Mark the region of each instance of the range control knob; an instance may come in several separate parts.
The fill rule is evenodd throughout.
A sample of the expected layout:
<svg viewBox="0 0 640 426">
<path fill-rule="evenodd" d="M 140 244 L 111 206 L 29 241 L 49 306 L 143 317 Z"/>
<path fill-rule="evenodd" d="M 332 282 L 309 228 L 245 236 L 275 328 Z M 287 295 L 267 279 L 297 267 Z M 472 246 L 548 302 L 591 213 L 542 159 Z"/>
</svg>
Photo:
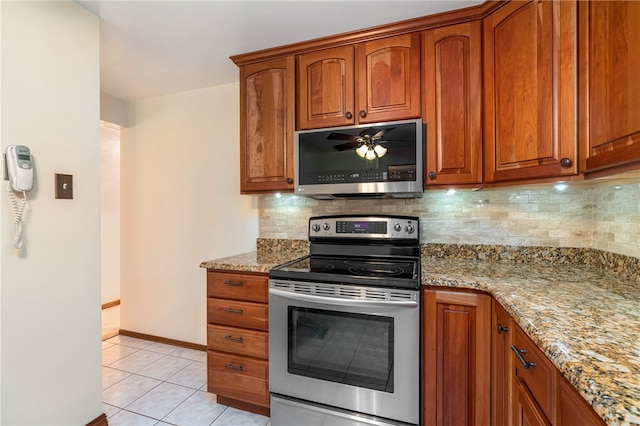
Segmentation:
<svg viewBox="0 0 640 426">
<path fill-rule="evenodd" d="M 315 232 L 319 232 L 320 230 L 320 225 L 316 224 L 312 225 L 312 230 Z"/>
<path fill-rule="evenodd" d="M 412 234 L 415 230 L 413 226 L 413 225 L 410 224 L 406 226 L 406 232 L 410 234 Z"/>
<path fill-rule="evenodd" d="M 394 229 L 396 232 L 400 232 L 402 229 L 402 228 L 401 224 L 397 223 L 394 225 Z"/>
<path fill-rule="evenodd" d="M 330 224 L 326 222 L 325 222 L 322 227 L 323 227 L 324 230 L 327 231 L 330 229 Z"/>
</svg>

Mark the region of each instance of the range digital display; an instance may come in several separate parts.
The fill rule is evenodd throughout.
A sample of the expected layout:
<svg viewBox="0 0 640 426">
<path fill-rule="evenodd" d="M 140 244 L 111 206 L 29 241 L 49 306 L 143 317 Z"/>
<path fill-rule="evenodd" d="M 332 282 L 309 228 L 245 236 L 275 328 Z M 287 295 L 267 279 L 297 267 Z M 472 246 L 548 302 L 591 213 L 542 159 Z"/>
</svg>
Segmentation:
<svg viewBox="0 0 640 426">
<path fill-rule="evenodd" d="M 387 223 L 383 221 L 378 221 L 374 222 L 370 221 L 336 221 L 336 232 L 339 233 L 362 234 L 387 234 Z"/>
</svg>

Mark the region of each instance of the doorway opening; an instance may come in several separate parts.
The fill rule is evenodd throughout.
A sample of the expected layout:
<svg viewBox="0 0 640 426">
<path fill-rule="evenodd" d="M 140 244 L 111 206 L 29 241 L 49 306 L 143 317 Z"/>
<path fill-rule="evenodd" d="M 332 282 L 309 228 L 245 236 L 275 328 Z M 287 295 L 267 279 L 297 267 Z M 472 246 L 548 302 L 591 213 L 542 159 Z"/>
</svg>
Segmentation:
<svg viewBox="0 0 640 426">
<path fill-rule="evenodd" d="M 100 164 L 101 240 L 102 324 L 102 341 L 118 334 L 120 327 L 120 131 L 120 126 L 108 122 L 100 121 Z"/>
</svg>

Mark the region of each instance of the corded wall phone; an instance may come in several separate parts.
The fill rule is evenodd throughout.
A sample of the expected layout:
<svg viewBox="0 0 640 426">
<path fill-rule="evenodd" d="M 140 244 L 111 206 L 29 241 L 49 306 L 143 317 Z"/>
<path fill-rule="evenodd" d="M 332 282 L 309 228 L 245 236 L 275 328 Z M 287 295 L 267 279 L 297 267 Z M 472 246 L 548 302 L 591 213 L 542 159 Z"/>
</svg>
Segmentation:
<svg viewBox="0 0 640 426">
<path fill-rule="evenodd" d="M 6 159 L 9 182 L 12 190 L 17 192 L 30 191 L 33 186 L 33 166 L 30 151 L 28 147 L 20 145 L 9 145 L 6 150 Z"/>
<path fill-rule="evenodd" d="M 14 248 L 18 249 L 22 248 L 23 216 L 27 201 L 26 191 L 31 191 L 33 187 L 34 177 L 33 163 L 29 148 L 22 145 L 11 145 L 6 148 L 5 161 L 5 179 L 9 181 L 8 190 L 15 216 L 14 225 L 14 232 L 15 236 L 14 243 Z M 14 192 L 21 192 L 23 196 L 22 202 L 19 203 L 15 196 Z"/>
</svg>

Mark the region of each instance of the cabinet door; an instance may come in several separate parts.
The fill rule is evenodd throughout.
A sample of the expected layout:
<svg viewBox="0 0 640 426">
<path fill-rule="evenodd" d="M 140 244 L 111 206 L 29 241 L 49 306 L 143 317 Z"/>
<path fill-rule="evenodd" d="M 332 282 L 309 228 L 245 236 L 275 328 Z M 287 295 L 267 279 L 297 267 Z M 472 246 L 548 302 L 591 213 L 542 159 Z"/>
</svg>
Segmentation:
<svg viewBox="0 0 640 426">
<path fill-rule="evenodd" d="M 514 426 L 551 426 L 551 423 L 547 419 L 542 411 L 537 405 L 535 400 L 524 386 L 516 380 L 515 389 L 515 413 Z"/>
<path fill-rule="evenodd" d="M 423 425 L 488 425 L 490 418 L 490 327 L 491 319 L 490 296 L 483 294 L 438 290 L 424 290 L 423 323 L 424 382 L 423 391 Z"/>
<path fill-rule="evenodd" d="M 513 331 L 513 343 L 511 356 L 512 360 L 514 380 L 522 387 L 526 388 L 546 418 L 555 423 L 556 415 L 556 376 L 557 370 L 547 357 L 526 334 L 521 328 L 516 326 Z"/>
<path fill-rule="evenodd" d="M 560 424 L 563 426 L 604 426 L 604 421 L 593 409 L 571 384 L 563 377 L 559 377 L 558 385 L 559 399 L 559 410 Z"/>
<path fill-rule="evenodd" d="M 297 56 L 297 77 L 298 85 L 297 108 L 297 129 L 308 129 L 339 126 L 354 124 L 355 120 L 354 113 L 354 46 L 343 46 L 304 54 Z"/>
<path fill-rule="evenodd" d="M 426 164 L 424 181 L 426 186 L 436 185 L 467 184 L 482 183 L 481 70 L 481 21 L 476 21 L 424 31 L 424 93 L 425 97 L 424 120 L 426 127 Z"/>
<path fill-rule="evenodd" d="M 576 148 L 576 107 L 575 103 L 576 87 L 576 2 L 567 1 L 535 0 L 524 2 L 509 2 L 488 16 L 484 22 L 484 41 L 485 139 L 485 174 L 487 182 L 496 182 L 572 175 L 577 173 Z"/>
<path fill-rule="evenodd" d="M 506 426 L 510 424 L 511 415 L 510 414 L 511 405 L 512 387 L 511 345 L 513 330 L 511 317 L 497 301 L 492 300 L 492 319 L 491 330 L 492 352 L 492 366 L 491 417 L 493 426 Z"/>
<path fill-rule="evenodd" d="M 580 85 L 580 114 L 582 146 L 586 155 L 586 172 L 596 171 L 604 168 L 635 163 L 636 168 L 640 166 L 640 97 L 640 78 L 638 78 L 640 67 L 640 1 L 590 1 L 579 3 L 580 26 L 579 27 L 581 80 Z"/>
<path fill-rule="evenodd" d="M 241 193 L 251 193 L 267 191 L 293 191 L 293 149 L 294 61 L 293 57 L 288 57 L 240 67 L 241 131 L 241 163 Z"/>
<path fill-rule="evenodd" d="M 370 123 L 415 118 L 419 118 L 421 114 L 420 45 L 420 33 L 414 33 L 367 42 L 357 45 L 357 78 L 358 122 L 363 123 Z"/>
</svg>

